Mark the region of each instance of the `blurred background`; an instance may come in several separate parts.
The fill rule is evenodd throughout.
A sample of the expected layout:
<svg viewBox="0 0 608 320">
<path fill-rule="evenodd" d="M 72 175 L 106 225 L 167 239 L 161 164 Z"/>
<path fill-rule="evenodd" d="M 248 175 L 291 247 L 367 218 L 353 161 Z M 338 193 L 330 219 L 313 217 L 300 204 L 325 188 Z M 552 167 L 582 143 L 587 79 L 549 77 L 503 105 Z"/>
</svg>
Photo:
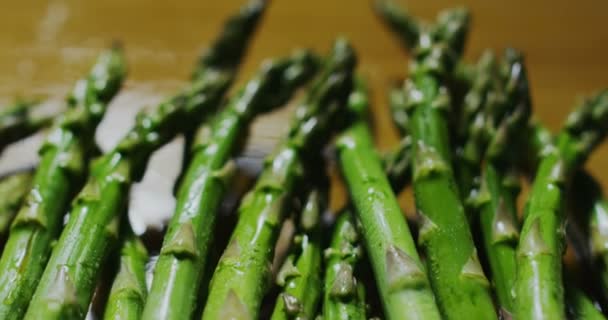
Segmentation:
<svg viewBox="0 0 608 320">
<path fill-rule="evenodd" d="M 107 150 L 123 135 L 133 122 L 136 111 L 143 107 L 154 105 L 183 85 L 188 78 L 197 55 L 218 32 L 224 19 L 246 0 L 214 1 L 181 0 L 163 1 L 125 0 L 86 1 L 76 0 L 25 0 L 4 2 L 0 14 L 0 103 L 6 104 L 16 96 L 37 96 L 47 98 L 50 103 L 60 103 L 75 81 L 86 72 L 101 49 L 116 39 L 124 44 L 129 61 L 129 76 L 126 86 L 112 104 L 98 132 L 97 139 L 102 148 Z M 532 87 L 535 115 L 555 132 L 579 97 L 608 85 L 608 0 L 501 1 L 474 0 L 448 1 L 441 0 L 407 1 L 393 0 L 420 17 L 432 20 L 441 8 L 465 5 L 472 11 L 473 22 L 465 58 L 469 61 L 475 61 L 486 47 L 501 52 L 505 47 L 512 46 L 526 53 Z M 374 98 L 372 119 L 378 148 L 386 151 L 398 141 L 386 104 L 386 92 L 391 83 L 407 75 L 407 54 L 373 14 L 370 1 L 336 0 L 276 0 L 271 3 L 253 41 L 239 77 L 239 84 L 255 72 L 262 60 L 270 57 L 287 55 L 296 47 L 308 47 L 325 53 L 335 36 L 347 36 L 358 51 L 361 72 L 370 82 Z M 144 222 L 159 225 L 171 214 L 173 206 L 171 194 L 174 178 L 178 174 L 182 145 L 179 139 L 155 155 L 143 183 L 135 189 L 131 213 L 147 217 Z M 286 131 L 290 112 L 289 107 L 263 117 L 256 122 L 247 147 L 240 159 L 246 170 L 254 172 L 260 160 Z M 37 136 L 7 149 L 0 159 L 0 173 L 35 164 L 41 137 Z M 608 186 L 608 146 L 602 145 L 591 158 L 587 168 Z M 332 207 L 337 208 L 344 199 L 344 191 L 337 186 L 332 192 Z M 407 193 L 400 198 L 404 208 L 411 210 L 412 202 Z"/>
</svg>

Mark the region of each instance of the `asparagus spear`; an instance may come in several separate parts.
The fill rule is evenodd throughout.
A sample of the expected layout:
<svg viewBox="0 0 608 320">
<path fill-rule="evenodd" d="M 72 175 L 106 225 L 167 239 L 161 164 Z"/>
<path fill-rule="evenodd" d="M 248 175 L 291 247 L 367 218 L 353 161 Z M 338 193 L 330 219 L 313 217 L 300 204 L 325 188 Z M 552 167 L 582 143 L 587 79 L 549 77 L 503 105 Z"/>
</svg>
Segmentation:
<svg viewBox="0 0 608 320">
<path fill-rule="evenodd" d="M 156 268 L 150 296 L 144 312 L 144 318 L 170 319 L 188 317 L 195 308 L 199 284 L 207 262 L 208 249 L 213 233 L 217 211 L 224 194 L 227 190 L 229 172 L 233 165 L 229 161 L 255 115 L 275 108 L 285 103 L 299 85 L 312 75 L 315 67 L 314 59 L 309 52 L 299 52 L 291 58 L 264 64 L 259 72 L 230 102 L 211 124 L 211 136 L 203 130 L 209 131 L 208 126 L 200 129 L 206 136 L 195 147 L 190 165 L 179 189 L 176 210 L 170 223 Z"/>
<path fill-rule="evenodd" d="M 499 82 L 498 67 L 495 55 L 490 51 L 485 51 L 476 65 L 475 76 L 471 88 L 463 99 L 463 107 L 460 116 L 457 135 L 458 143 L 455 160 L 457 164 L 455 168 L 458 185 L 461 191 L 461 195 L 467 204 L 466 200 L 473 189 L 475 178 L 479 176 L 479 170 L 485 148 L 489 139 L 488 128 L 494 124 L 490 116 L 492 111 L 498 111 L 490 105 L 500 104 L 501 86 Z M 467 212 L 473 211 L 471 208 L 467 208 Z"/>
<path fill-rule="evenodd" d="M 375 11 L 396 35 L 400 37 L 401 43 L 406 49 L 411 50 L 417 46 L 419 38 L 422 32 L 418 21 L 411 16 L 408 12 L 391 1 L 381 0 L 377 0 L 374 7 Z"/>
<path fill-rule="evenodd" d="M 593 149 L 604 137 L 608 128 L 608 91 L 603 91 L 596 96 L 587 100 L 574 112 L 568 118 L 565 127 L 557 137 L 555 147 L 547 150 L 542 159 L 526 207 L 523 226 L 517 252 L 518 273 L 515 285 L 517 318 L 526 319 L 553 319 L 565 317 L 564 293 L 562 279 L 562 263 L 561 258 L 564 248 L 563 187 L 568 178 L 585 160 Z"/>
<path fill-rule="evenodd" d="M 421 34 L 425 32 L 425 28 L 429 28 L 423 21 L 419 21 L 409 14 L 407 10 L 400 7 L 391 0 L 376 0 L 374 8 L 376 13 L 388 28 L 399 38 L 400 42 L 404 49 L 411 51 L 417 46 Z M 452 72 L 446 77 L 445 81 L 449 82 L 449 88 L 451 92 L 453 104 L 459 108 L 462 101 L 463 97 L 469 90 L 472 85 L 472 76 L 474 67 L 469 65 L 462 61 L 459 61 Z M 462 45 L 464 45 L 464 41 L 454 39 L 461 44 L 455 50 L 459 52 L 462 51 Z"/>
<path fill-rule="evenodd" d="M 33 176 L 33 172 L 29 170 L 21 172 L 15 173 L 3 178 L 0 181 L 0 239 L 4 239 L 6 236 L 9 229 L 10 225 L 22 204 L 24 199 L 31 187 Z"/>
<path fill-rule="evenodd" d="M 0 152 L 8 145 L 26 137 L 36 132 L 42 128 L 50 125 L 53 119 L 53 116 L 36 116 L 31 113 L 32 109 L 37 106 L 37 102 L 32 100 L 18 100 L 13 104 L 0 112 Z"/>
<path fill-rule="evenodd" d="M 390 319 L 408 319 L 412 318 L 439 319 L 440 317 L 426 273 L 416 249 L 414 241 L 388 181 L 385 177 L 380 160 L 374 153 L 370 135 L 365 123 L 360 118 L 341 135 L 337 143 L 341 169 L 349 189 L 357 217 L 361 220 L 363 239 L 371 261 L 386 316 Z M 357 89 L 362 104 L 367 105 L 367 94 L 361 84 Z"/>
<path fill-rule="evenodd" d="M 287 137 L 273 154 L 265 160 L 262 172 L 256 184 L 243 200 L 239 209 L 239 220 L 226 249 L 218 264 L 210 284 L 209 296 L 203 314 L 202 319 L 257 319 L 261 302 L 269 282 L 269 266 L 272 260 L 274 246 L 285 214 L 288 210 L 293 192 L 302 177 L 302 172 L 307 153 L 320 148 L 328 138 L 333 120 L 350 89 L 352 71 L 355 63 L 354 53 L 347 41 L 339 40 L 334 45 L 332 52 L 321 73 L 310 90 L 304 102 L 295 112 L 296 116 Z"/>
<path fill-rule="evenodd" d="M 114 48 L 101 54 L 89 75 L 78 83 L 67 101 L 68 109 L 62 116 L 56 119 L 46 140 L 39 151 L 41 159 L 30 190 L 21 208 L 12 224 L 7 243 L 0 262 L 0 281 L 3 285 L 0 289 L 0 319 L 16 319 L 21 318 L 27 307 L 51 251 L 51 242 L 57 237 L 62 225 L 62 218 L 71 197 L 80 187 L 87 171 L 88 161 L 95 149 L 94 138 L 95 129 L 102 118 L 108 103 L 119 89 L 125 75 L 124 59 L 120 48 Z"/>
<path fill-rule="evenodd" d="M 295 237 L 294 241 L 297 247 L 287 258 L 278 275 L 277 282 L 283 289 L 278 297 L 271 318 L 272 320 L 289 319 L 312 319 L 316 313 L 317 307 L 322 294 L 321 265 L 322 258 L 321 237 L 319 226 L 319 219 L 322 212 L 325 208 L 325 202 L 320 190 L 315 189 L 310 192 L 306 200 L 300 216 L 300 234 Z"/>
<path fill-rule="evenodd" d="M 451 165 L 447 128 L 447 110 L 451 103 L 443 79 L 451 73 L 462 48 L 468 24 L 468 14 L 462 10 L 454 10 L 440 15 L 438 27 L 421 35 L 412 72 L 412 78 L 406 82 L 406 86 L 410 125 L 413 143 L 412 154 L 415 199 L 423 224 L 419 237 L 419 242 L 424 250 L 428 259 L 429 275 L 439 307 L 444 317 L 450 319 L 460 318 L 464 313 L 470 318 L 488 319 L 496 318 L 487 280 L 480 267 L 469 227 L 455 183 Z M 437 201 L 437 195 L 441 195 L 441 201 Z"/>
<path fill-rule="evenodd" d="M 155 150 L 171 140 L 178 134 L 196 126 L 203 116 L 216 108 L 234 75 L 240 60 L 228 61 L 222 59 L 233 55 L 227 52 L 225 56 L 213 46 L 210 56 L 219 55 L 218 59 L 209 59 L 210 63 L 183 92 L 162 103 L 155 109 L 139 113 L 134 126 L 112 150 L 94 161 L 88 182 L 74 201 L 68 222 L 61 235 L 43 275 L 26 315 L 27 319 L 49 319 L 80 318 L 84 317 L 95 287 L 98 271 L 103 264 L 118 236 L 121 217 L 125 215 L 129 194 L 129 188 L 134 181 L 139 181 L 143 175 L 148 159 Z M 237 19 L 256 20 L 259 16 L 263 7 L 257 6 L 250 7 L 239 14 Z M 252 28 L 240 30 L 245 40 L 253 32 Z M 231 35 L 235 30 L 225 30 L 216 43 L 221 43 L 222 36 Z"/>
<path fill-rule="evenodd" d="M 147 293 L 145 278 L 145 265 L 148 260 L 148 255 L 146 250 L 142 243 L 133 233 L 129 225 L 123 233 L 121 244 L 118 271 L 113 282 L 104 313 L 104 319 L 131 319 L 135 320 L 140 319 Z"/>
<path fill-rule="evenodd" d="M 330 248 L 326 249 L 324 253 L 326 264 L 323 307 L 323 318 L 327 320 L 362 320 L 366 319 L 365 289 L 362 283 L 355 276 L 355 269 L 362 256 L 362 250 L 359 246 L 359 234 L 356 228 L 352 212 L 348 209 L 341 211 L 335 224 L 332 238 Z"/>
<path fill-rule="evenodd" d="M 506 51 L 503 73 L 505 77 L 505 81 L 503 90 L 506 98 L 502 106 L 496 106 L 488 105 L 483 113 L 487 113 L 485 123 L 487 141 L 480 144 L 487 146 L 485 151 L 480 190 L 473 192 L 472 201 L 479 211 L 478 218 L 485 252 L 490 268 L 493 282 L 500 306 L 502 314 L 513 314 L 513 308 L 512 291 L 516 275 L 516 266 L 515 259 L 517 242 L 520 228 L 517 222 L 517 206 L 516 201 L 519 190 L 519 183 L 517 173 L 513 166 L 514 154 L 513 150 L 522 145 L 521 131 L 525 131 L 531 107 L 527 77 L 522 55 L 511 49 Z M 504 109 L 503 114 L 497 113 L 493 109 Z"/>
</svg>

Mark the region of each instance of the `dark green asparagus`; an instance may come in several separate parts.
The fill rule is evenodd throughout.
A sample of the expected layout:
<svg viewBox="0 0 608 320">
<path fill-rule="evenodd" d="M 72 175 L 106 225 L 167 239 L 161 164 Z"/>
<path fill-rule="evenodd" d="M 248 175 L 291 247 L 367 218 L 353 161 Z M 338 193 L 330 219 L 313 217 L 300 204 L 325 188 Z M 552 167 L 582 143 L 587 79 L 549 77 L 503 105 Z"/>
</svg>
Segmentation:
<svg viewBox="0 0 608 320">
<path fill-rule="evenodd" d="M 0 181 L 0 241 L 5 238 L 9 230 L 10 225 L 31 188 L 31 184 L 33 179 L 33 172 L 29 170 L 26 171 L 15 173 L 3 178 Z"/>
<path fill-rule="evenodd" d="M 517 252 L 518 273 L 515 285 L 515 304 L 517 317 L 523 319 L 556 319 L 565 317 L 564 294 L 562 276 L 562 255 L 564 251 L 565 236 L 563 199 L 564 187 L 573 173 L 585 160 L 598 143 L 602 141 L 608 129 L 608 91 L 604 91 L 592 98 L 587 100 L 569 116 L 563 129 L 557 137 L 554 147 L 545 149 L 526 207 L 523 226 Z"/>
<path fill-rule="evenodd" d="M 202 60 L 204 71 L 200 71 L 189 86 L 181 93 L 160 104 L 157 108 L 140 113 L 137 117 L 135 125 L 112 150 L 94 161 L 88 181 L 73 203 L 68 222 L 62 233 L 45 270 L 26 315 L 26 319 L 67 319 L 84 317 L 92 297 L 100 269 L 118 239 L 120 225 L 125 216 L 131 183 L 141 180 L 149 158 L 154 151 L 174 138 L 178 133 L 187 131 L 195 127 L 208 114 L 217 108 L 236 71 L 241 55 L 220 52 L 216 46 L 203 55 L 208 58 Z M 216 42 L 221 44 L 223 36 L 233 36 L 235 32 L 245 41 L 252 33 L 254 23 L 244 23 L 244 29 L 234 30 L 229 28 L 235 25 L 229 23 L 227 28 Z M 248 7 L 237 16 L 236 20 L 256 21 L 260 15 L 263 7 L 258 4 Z M 236 56 L 237 60 L 227 59 Z"/>
<path fill-rule="evenodd" d="M 0 113 L 0 152 L 7 146 L 12 143 L 22 139 L 37 132 L 42 128 L 48 126 L 52 123 L 53 117 L 48 115 L 42 116 L 37 116 L 32 114 L 33 109 L 38 105 L 37 101 L 19 100 L 12 105 L 4 109 Z"/>
<path fill-rule="evenodd" d="M 297 249 L 292 251 L 287 258 L 278 275 L 277 283 L 282 287 L 282 291 L 279 295 L 271 318 L 272 320 L 291 319 L 313 319 L 316 314 L 318 304 L 322 295 L 321 265 L 322 261 L 321 235 L 319 228 L 319 219 L 326 206 L 326 200 L 321 190 L 315 189 L 308 195 L 301 213 L 299 226 L 300 232 L 294 239 L 294 243 Z"/>
<path fill-rule="evenodd" d="M 203 314 L 202 319 L 257 319 L 261 302 L 268 288 L 270 273 L 269 266 L 272 260 L 274 248 L 285 214 L 289 211 L 291 201 L 298 183 L 302 181 L 303 169 L 310 153 L 318 151 L 329 137 L 335 116 L 345 102 L 352 83 L 352 72 L 356 61 L 353 50 L 345 40 L 339 40 L 335 44 L 322 72 L 312 86 L 304 102 L 295 110 L 295 118 L 287 137 L 265 161 L 261 175 L 253 188 L 244 198 L 239 209 L 239 220 L 226 249 L 221 258 L 210 283 L 209 296 Z"/>
<path fill-rule="evenodd" d="M 144 306 L 146 300 L 147 290 L 145 278 L 145 266 L 148 260 L 148 255 L 146 250 L 141 242 L 128 227 L 123 233 L 121 244 L 118 270 L 113 282 L 104 313 L 104 319 L 110 320 L 114 319 L 135 320 L 140 319 Z"/>
<path fill-rule="evenodd" d="M 287 102 L 299 85 L 303 84 L 314 72 L 316 63 L 314 58 L 309 52 L 298 52 L 292 58 L 265 63 L 259 73 L 230 101 L 228 105 L 212 122 L 210 127 L 201 127 L 201 139 L 196 143 L 192 152 L 192 159 L 178 192 L 176 210 L 170 223 L 155 271 L 150 297 L 146 304 L 144 319 L 176 319 L 190 316 L 195 309 L 199 285 L 206 267 L 209 246 L 212 239 L 218 209 L 224 194 L 227 192 L 231 174 L 234 164 L 229 161 L 256 115 L 276 108 Z"/>
<path fill-rule="evenodd" d="M 125 63 L 121 48 L 114 48 L 101 54 L 89 75 L 78 83 L 67 101 L 68 109 L 63 115 L 56 119 L 50 132 L 39 152 L 41 160 L 33 181 L 32 187 L 15 219 L 12 224 L 7 243 L 0 262 L 0 319 L 18 319 L 22 317 L 30 301 L 51 252 L 51 243 L 58 235 L 61 229 L 64 214 L 74 193 L 81 187 L 86 175 L 89 160 L 96 150 L 94 139 L 95 129 L 102 118 L 109 102 L 118 91 L 125 76 Z"/>
</svg>

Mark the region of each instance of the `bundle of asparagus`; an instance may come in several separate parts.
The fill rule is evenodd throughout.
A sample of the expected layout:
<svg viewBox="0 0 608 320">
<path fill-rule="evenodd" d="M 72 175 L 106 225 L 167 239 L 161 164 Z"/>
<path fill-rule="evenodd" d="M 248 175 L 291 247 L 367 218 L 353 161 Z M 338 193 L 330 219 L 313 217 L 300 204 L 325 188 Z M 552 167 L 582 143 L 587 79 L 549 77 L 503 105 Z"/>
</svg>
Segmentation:
<svg viewBox="0 0 608 320">
<path fill-rule="evenodd" d="M 95 152 L 94 133 L 105 112 L 108 103 L 120 88 L 125 75 L 125 61 L 120 48 L 116 47 L 101 54 L 88 77 L 78 82 L 73 92 L 67 99 L 68 109 L 62 116 L 56 119 L 46 140 L 40 149 L 41 161 L 32 182 L 32 186 L 20 210 L 12 224 L 7 243 L 0 259 L 0 281 L 3 285 L 0 291 L 0 318 L 9 319 L 17 319 L 21 318 L 30 301 L 51 252 L 51 243 L 57 236 L 61 229 L 62 217 L 72 196 L 81 186 L 86 174 L 89 161 Z"/>
<path fill-rule="evenodd" d="M 199 59 L 189 86 L 154 109 L 139 113 L 134 126 L 114 148 L 99 157 L 93 137 L 108 103 L 119 90 L 126 71 L 120 48 L 105 51 L 87 78 L 78 83 L 68 100 L 66 112 L 55 118 L 36 118 L 29 112 L 34 103 L 20 102 L 0 114 L 0 149 L 52 123 L 51 131 L 40 151 L 40 163 L 34 172 L 19 172 L 0 179 L 0 236 L 9 235 L 0 262 L 0 319 L 83 319 L 95 299 L 102 302 L 104 319 L 176 319 L 200 317 L 204 319 L 365 319 L 374 314 L 390 319 L 603 319 L 608 303 L 608 208 L 599 183 L 580 168 L 608 132 L 608 90 L 584 100 L 555 137 L 533 116 L 530 88 L 523 53 L 508 48 L 500 60 L 489 50 L 474 65 L 462 61 L 470 16 L 464 8 L 443 11 L 434 24 L 418 20 L 391 2 L 378 2 L 377 12 L 411 53 L 410 74 L 403 87 L 391 88 L 389 99 L 393 120 L 403 140 L 384 156 L 375 150 L 372 133 L 366 122 L 371 109 L 368 89 L 362 77 L 355 77 L 356 54 L 346 39 L 337 40 L 328 56 L 322 59 L 307 51 L 263 63 L 259 72 L 223 103 L 266 2 L 254 2 L 229 19 L 219 37 Z M 231 188 L 236 156 L 255 117 L 284 105 L 319 69 L 319 73 L 308 88 L 285 138 L 265 160 L 256 183 L 239 204 L 238 221 L 216 266 L 211 251 L 217 233 L 219 207 Z M 152 154 L 179 134 L 187 135 L 183 172 L 177 184 L 177 204 L 159 249 L 142 240 L 132 231 L 127 215 L 130 186 L 141 179 Z M 334 150 L 350 199 L 337 216 L 327 214 L 327 190 L 323 150 L 337 132 Z M 397 193 L 412 183 L 418 220 L 408 222 L 397 202 Z M 286 252 L 275 252 L 281 231 L 291 212 L 297 223 Z M 525 176 L 532 182 L 522 220 L 516 203 Z M 563 259 L 566 240 L 572 242 L 578 258 L 575 265 Z M 578 269 L 587 271 L 594 282 L 587 286 L 572 275 Z M 146 283 L 146 264 L 157 251 L 150 283 Z M 574 221 L 566 228 L 566 210 Z M 110 290 L 98 290 L 102 282 Z M 62 227 L 63 213 L 69 211 Z"/>
</svg>

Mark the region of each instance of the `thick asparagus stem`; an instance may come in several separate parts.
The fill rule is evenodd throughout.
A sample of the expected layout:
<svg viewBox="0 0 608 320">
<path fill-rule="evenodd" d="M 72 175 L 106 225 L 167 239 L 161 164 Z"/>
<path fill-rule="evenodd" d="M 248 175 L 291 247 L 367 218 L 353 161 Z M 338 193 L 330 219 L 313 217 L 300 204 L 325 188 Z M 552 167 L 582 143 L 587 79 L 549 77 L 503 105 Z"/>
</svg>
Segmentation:
<svg viewBox="0 0 608 320">
<path fill-rule="evenodd" d="M 277 282 L 283 289 L 278 297 L 271 318 L 272 320 L 291 319 L 313 319 L 316 314 L 317 309 L 322 293 L 321 267 L 322 259 L 321 236 L 319 228 L 319 219 L 326 206 L 324 197 L 321 190 L 316 189 L 311 191 L 306 200 L 300 216 L 300 233 L 295 237 L 294 242 L 297 247 L 287 258 L 278 275 Z"/>
<path fill-rule="evenodd" d="M 469 227 L 455 182 L 451 164 L 449 142 L 447 130 L 447 113 L 450 106 L 450 98 L 442 80 L 446 76 L 450 74 L 455 62 L 453 57 L 457 57 L 463 44 L 468 22 L 468 14 L 460 9 L 441 15 L 436 34 L 425 34 L 420 37 L 420 44 L 417 49 L 416 61 L 413 65 L 412 78 L 406 82 L 406 87 L 412 140 L 414 192 L 418 210 L 423 222 L 419 236 L 419 242 L 424 250 L 428 261 L 429 275 L 442 316 L 448 319 L 459 319 L 464 314 L 473 319 L 489 319 L 496 318 L 487 280 L 480 266 Z M 438 194 L 442 198 L 438 202 Z"/>
<path fill-rule="evenodd" d="M 0 152 L 8 145 L 35 133 L 42 128 L 48 126 L 52 123 L 53 116 L 35 116 L 31 114 L 32 109 L 36 107 L 37 103 L 36 101 L 19 100 L 12 105 L 0 112 Z"/>
<path fill-rule="evenodd" d="M 114 149 L 94 161 L 87 184 L 74 201 L 68 222 L 61 235 L 42 277 L 26 315 L 26 319 L 55 319 L 80 318 L 84 317 L 94 291 L 99 269 L 103 264 L 118 237 L 120 222 L 126 210 L 131 183 L 141 180 L 149 158 L 154 151 L 171 140 L 179 133 L 194 128 L 203 117 L 216 108 L 234 76 L 239 60 L 222 60 L 233 54 L 220 52 L 213 46 L 210 53 L 221 57 L 207 60 L 213 64 L 202 66 L 206 70 L 198 74 L 190 85 L 183 92 L 161 104 L 156 108 L 139 114 L 135 124 Z M 239 19 L 257 20 L 263 7 L 252 6 L 238 14 Z M 215 43 L 221 43 L 222 36 L 233 34 L 226 30 Z M 253 29 L 239 30 L 244 34 L 251 34 Z"/>
<path fill-rule="evenodd" d="M 330 320 L 362 320 L 366 319 L 365 289 L 363 285 L 355 275 L 355 271 L 362 256 L 361 248 L 359 246 L 359 235 L 351 211 L 347 209 L 342 211 L 336 221 L 330 246 L 324 253 L 326 264 L 323 307 L 323 319 Z"/>
<path fill-rule="evenodd" d="M 320 149 L 328 138 L 331 131 L 331 124 L 340 108 L 345 102 L 352 80 L 352 73 L 355 63 L 355 55 L 349 44 L 343 40 L 339 40 L 335 44 L 323 71 L 312 86 L 304 103 L 297 108 L 294 121 L 286 139 L 279 146 L 274 153 L 265 160 L 263 170 L 256 184 L 243 200 L 239 209 L 239 220 L 227 247 L 220 260 L 210 284 L 209 296 L 203 314 L 202 319 L 257 319 L 261 301 L 267 290 L 270 276 L 269 267 L 272 260 L 274 246 L 285 214 L 290 208 L 293 193 L 301 179 L 305 160 L 309 151 Z"/>
<path fill-rule="evenodd" d="M 146 304 L 144 319 L 176 319 L 190 316 L 195 308 L 199 284 L 206 266 L 209 244 L 212 239 L 218 208 L 225 193 L 226 193 L 233 164 L 229 160 L 234 153 L 252 121 L 256 115 L 275 108 L 285 103 L 296 89 L 314 73 L 315 65 L 314 57 L 309 52 L 300 52 L 290 58 L 264 64 L 260 72 L 230 101 L 228 105 L 214 120 L 211 125 L 211 134 L 208 127 L 202 127 L 200 131 L 203 135 L 194 148 L 190 165 L 179 189 L 176 210 L 170 223 L 156 268 L 149 299 Z"/>
<path fill-rule="evenodd" d="M 369 131 L 362 119 L 357 119 L 340 137 L 337 143 L 341 169 L 349 190 L 356 215 L 361 222 L 363 238 L 373 269 L 383 303 L 385 316 L 390 319 L 439 319 L 440 315 L 423 265 L 418 255 L 414 241 L 388 181 L 382 169 L 381 161 L 375 154 Z M 367 104 L 367 93 L 360 85 L 355 92 L 366 106 Z"/>
<path fill-rule="evenodd" d="M 9 230 L 10 225 L 22 204 L 24 199 L 30 190 L 33 178 L 33 172 L 28 170 L 24 172 L 19 172 L 3 178 L 0 181 L 0 241 L 3 241 Z"/>
<path fill-rule="evenodd" d="M 126 227 L 121 242 L 120 254 L 118 271 L 114 279 L 106 305 L 104 313 L 104 319 L 110 320 L 115 319 L 134 320 L 141 319 L 141 315 L 146 301 L 147 289 L 145 279 L 145 266 L 148 260 L 148 255 L 146 249 L 138 238 L 133 233 L 130 229 L 130 227 Z"/>
<path fill-rule="evenodd" d="M 39 151 L 41 160 L 35 175 L 32 186 L 20 210 L 12 224 L 8 240 L 0 262 L 0 319 L 18 319 L 22 317 L 35 289 L 51 251 L 51 243 L 57 236 L 61 228 L 63 215 L 73 194 L 81 187 L 87 171 L 88 163 L 95 149 L 94 136 L 96 127 L 103 117 L 108 103 L 119 90 L 125 75 L 124 59 L 121 49 L 115 48 L 101 54 L 88 77 L 78 82 L 67 102 L 69 108 L 63 115 L 56 119 L 46 140 Z"/>
<path fill-rule="evenodd" d="M 565 241 L 564 237 L 563 190 L 569 176 L 582 164 L 593 149 L 604 137 L 608 128 L 608 91 L 604 91 L 596 96 L 585 101 L 582 106 L 570 115 L 564 128 L 556 139 L 556 147 L 546 150 L 539 167 L 526 207 L 523 226 L 517 253 L 518 274 L 515 285 L 517 317 L 521 319 L 556 319 L 565 317 L 564 294 L 562 276 L 562 257 Z"/>
</svg>

